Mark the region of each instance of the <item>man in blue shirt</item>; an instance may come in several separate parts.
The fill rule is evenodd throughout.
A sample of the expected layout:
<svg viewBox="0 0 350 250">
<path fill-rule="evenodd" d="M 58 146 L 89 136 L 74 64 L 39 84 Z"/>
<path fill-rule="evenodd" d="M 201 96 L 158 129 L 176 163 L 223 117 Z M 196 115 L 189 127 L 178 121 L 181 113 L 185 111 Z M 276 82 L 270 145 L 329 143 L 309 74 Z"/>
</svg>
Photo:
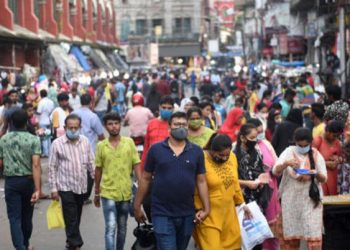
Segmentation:
<svg viewBox="0 0 350 250">
<path fill-rule="evenodd" d="M 169 120 L 170 137 L 165 140 L 155 144 L 151 147 L 148 153 L 144 171 L 139 186 L 134 205 L 135 215 L 135 219 L 140 222 L 145 220 L 145 216 L 141 209 L 141 204 L 150 187 L 153 175 L 152 198 L 151 210 L 152 212 L 152 220 L 155 232 L 157 243 L 157 249 L 166 250 L 185 250 L 192 234 L 194 223 L 199 223 L 203 221 L 209 213 L 210 209 L 207 184 L 205 176 L 204 156 L 201 148 L 187 141 L 188 125 L 185 112 L 175 112 Z M 197 187 L 203 206 L 199 211 L 195 212 L 193 196 L 195 191 L 195 187 Z"/>
</svg>

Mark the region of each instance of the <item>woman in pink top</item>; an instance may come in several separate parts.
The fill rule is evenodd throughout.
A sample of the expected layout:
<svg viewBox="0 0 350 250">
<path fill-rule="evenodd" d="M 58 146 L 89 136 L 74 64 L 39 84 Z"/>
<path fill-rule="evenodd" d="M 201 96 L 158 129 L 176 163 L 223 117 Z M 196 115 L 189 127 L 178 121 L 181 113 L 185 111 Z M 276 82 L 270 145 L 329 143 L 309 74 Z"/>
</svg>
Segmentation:
<svg viewBox="0 0 350 250">
<path fill-rule="evenodd" d="M 327 172 L 328 177 L 326 183 L 322 184 L 322 188 L 325 195 L 337 195 L 337 178 L 338 176 L 337 165 L 342 162 L 342 157 L 341 143 L 339 139 L 338 139 L 343 132 L 344 127 L 342 123 L 338 121 L 330 121 L 327 125 L 323 136 L 316 137 L 313 142 L 313 147 L 317 149 L 321 154 L 326 162 Z"/>
<path fill-rule="evenodd" d="M 249 119 L 247 122 L 255 125 L 258 133 L 257 139 L 258 141 L 257 145 L 263 160 L 264 167 L 266 172 L 270 174 L 270 178 L 269 186 L 273 191 L 269 202 L 267 207 L 264 211 L 265 216 L 274 235 L 277 235 L 277 218 L 280 213 L 281 209 L 280 204 L 278 198 L 278 188 L 277 179 L 272 173 L 272 169 L 275 164 L 277 160 L 277 156 L 271 144 L 265 138 L 265 133 L 263 129 L 263 123 L 258 119 Z M 279 250 L 279 242 L 277 238 L 271 238 L 263 242 L 263 249 L 275 250 Z"/>
</svg>

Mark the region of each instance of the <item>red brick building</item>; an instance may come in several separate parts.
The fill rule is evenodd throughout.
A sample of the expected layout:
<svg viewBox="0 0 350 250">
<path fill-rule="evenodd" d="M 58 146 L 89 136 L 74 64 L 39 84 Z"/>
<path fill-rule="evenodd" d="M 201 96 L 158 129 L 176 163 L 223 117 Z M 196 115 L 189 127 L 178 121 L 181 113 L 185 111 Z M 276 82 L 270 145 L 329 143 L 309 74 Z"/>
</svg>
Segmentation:
<svg viewBox="0 0 350 250">
<path fill-rule="evenodd" d="M 26 63 L 36 67 L 40 67 L 40 58 L 47 45 L 51 43 L 66 42 L 73 44 L 82 45 L 84 44 L 96 46 L 100 45 L 106 47 L 116 47 L 117 43 L 115 15 L 113 0 L 0 0 L 0 69 L 20 68 Z"/>
</svg>

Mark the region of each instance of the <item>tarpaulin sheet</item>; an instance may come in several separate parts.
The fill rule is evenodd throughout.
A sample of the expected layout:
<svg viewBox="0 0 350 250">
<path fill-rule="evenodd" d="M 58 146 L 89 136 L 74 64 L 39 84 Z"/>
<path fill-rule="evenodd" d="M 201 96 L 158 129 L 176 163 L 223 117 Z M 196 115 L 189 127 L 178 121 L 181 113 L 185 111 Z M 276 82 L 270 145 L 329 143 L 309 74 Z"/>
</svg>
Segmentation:
<svg viewBox="0 0 350 250">
<path fill-rule="evenodd" d="M 90 71 L 91 69 L 91 67 L 86 59 L 84 54 L 82 52 L 78 47 L 72 47 L 70 51 L 70 53 L 74 55 L 82 67 L 85 71 Z"/>
</svg>

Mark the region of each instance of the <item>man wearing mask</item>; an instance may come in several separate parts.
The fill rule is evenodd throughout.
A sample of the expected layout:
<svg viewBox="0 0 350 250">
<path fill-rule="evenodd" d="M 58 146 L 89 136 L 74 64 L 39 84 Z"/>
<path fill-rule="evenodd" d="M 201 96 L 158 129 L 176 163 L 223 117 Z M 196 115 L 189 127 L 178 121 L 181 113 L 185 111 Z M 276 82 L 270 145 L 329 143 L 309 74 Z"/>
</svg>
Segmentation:
<svg viewBox="0 0 350 250">
<path fill-rule="evenodd" d="M 132 179 L 131 177 L 134 171 L 138 181 L 140 177 L 140 161 L 135 144 L 131 138 L 125 137 L 120 135 L 121 123 L 121 118 L 118 113 L 113 112 L 105 115 L 103 119 L 105 127 L 110 137 L 101 142 L 97 145 L 96 158 L 95 183 L 95 197 L 94 202 L 96 207 L 100 207 L 100 202 L 102 202 L 103 212 L 106 226 L 105 237 L 106 250 L 124 249 L 124 245 L 126 236 L 129 207 L 132 196 Z M 117 238 L 116 235 L 116 230 L 118 227 Z"/>
<path fill-rule="evenodd" d="M 163 140 L 169 136 L 169 133 L 168 128 L 169 130 L 168 121 L 173 113 L 174 107 L 174 100 L 169 96 L 163 96 L 160 102 L 159 108 L 159 112 L 160 116 L 157 118 L 151 120 L 148 124 L 146 133 L 145 137 L 144 148 L 142 156 L 142 169 L 147 156 L 148 151 L 151 146 L 156 143 Z"/>
<path fill-rule="evenodd" d="M 154 144 L 161 141 L 165 139 L 169 136 L 169 128 L 168 121 L 173 113 L 174 107 L 174 100 L 169 96 L 163 96 L 160 102 L 159 108 L 159 112 L 160 116 L 152 120 L 148 124 L 146 134 L 144 140 L 144 146 L 142 155 L 141 160 L 141 168 L 143 171 L 149 148 Z M 146 213 L 148 219 L 151 220 L 151 210 L 150 212 L 151 207 L 150 193 L 149 193 L 144 201 L 143 206 Z"/>
<path fill-rule="evenodd" d="M 152 177 L 154 175 L 152 191 L 152 218 L 157 244 L 157 249 L 167 250 L 169 249 L 186 250 L 194 227 L 194 222 L 201 223 L 208 216 L 210 209 L 207 184 L 205 176 L 204 155 L 202 149 L 198 146 L 187 141 L 188 127 L 186 114 L 182 112 L 176 112 L 169 118 L 169 126 L 170 136 L 164 140 L 155 144 L 150 148 L 145 165 L 145 170 L 142 175 L 135 201 L 134 208 L 135 219 L 139 222 L 146 220 L 141 208 L 141 204 L 150 187 Z M 194 194 L 196 186 L 202 204 L 202 208 L 195 212 L 194 203 Z"/>
<path fill-rule="evenodd" d="M 57 200 L 61 199 L 62 210 L 65 223 L 66 241 L 66 248 L 74 250 L 80 249 L 83 243 L 79 228 L 81 219 L 84 195 L 87 191 L 87 176 L 88 171 L 93 179 L 94 177 L 94 155 L 88 139 L 84 136 L 80 135 L 81 123 L 81 118 L 74 114 L 70 114 L 65 120 L 65 134 L 54 141 L 50 152 L 48 178 L 52 199 Z"/>
</svg>

